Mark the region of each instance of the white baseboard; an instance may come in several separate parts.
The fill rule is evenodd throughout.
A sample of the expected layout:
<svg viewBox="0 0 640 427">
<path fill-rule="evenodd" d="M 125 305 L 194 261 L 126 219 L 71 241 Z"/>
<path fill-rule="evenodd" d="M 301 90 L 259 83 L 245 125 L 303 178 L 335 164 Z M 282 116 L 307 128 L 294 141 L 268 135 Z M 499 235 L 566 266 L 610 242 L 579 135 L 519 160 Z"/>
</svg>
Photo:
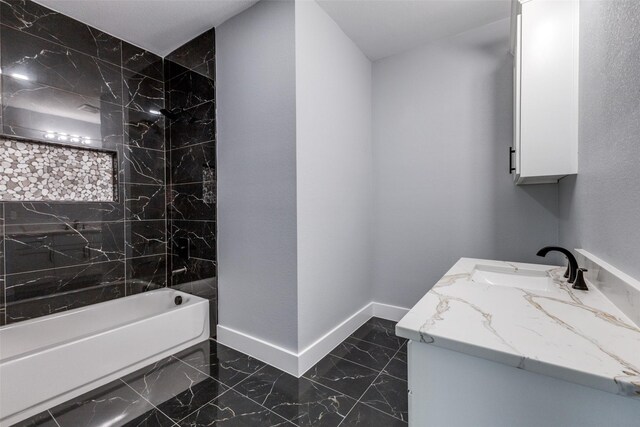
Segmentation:
<svg viewBox="0 0 640 427">
<path fill-rule="evenodd" d="M 409 310 L 405 308 L 381 303 L 371 302 L 366 305 L 343 321 L 316 341 L 298 353 L 293 352 L 272 343 L 222 325 L 217 325 L 217 341 L 236 350 L 244 353 L 297 377 L 301 376 L 332 350 L 371 318 L 377 317 L 398 322 Z"/>
<path fill-rule="evenodd" d="M 408 313 L 409 309 L 407 308 L 396 306 L 382 303 L 372 302 L 373 310 L 373 317 L 376 317 L 397 322 L 400 320 Z"/>
<path fill-rule="evenodd" d="M 297 376 L 298 355 L 291 351 L 258 338 L 224 326 L 219 324 L 217 327 L 217 334 L 216 341 L 275 367 L 286 372 Z"/>
</svg>

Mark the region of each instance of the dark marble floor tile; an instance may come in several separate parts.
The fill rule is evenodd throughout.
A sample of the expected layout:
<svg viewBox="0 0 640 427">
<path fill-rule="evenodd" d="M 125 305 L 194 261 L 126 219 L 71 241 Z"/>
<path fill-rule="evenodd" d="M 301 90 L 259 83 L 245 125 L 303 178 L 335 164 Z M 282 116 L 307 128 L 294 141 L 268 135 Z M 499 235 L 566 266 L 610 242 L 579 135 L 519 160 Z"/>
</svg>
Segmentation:
<svg viewBox="0 0 640 427">
<path fill-rule="evenodd" d="M 331 354 L 371 368 L 375 370 L 380 370 L 387 364 L 394 354 L 394 350 L 364 341 L 359 340 L 352 338 L 348 338 L 332 350 Z"/>
<path fill-rule="evenodd" d="M 360 401 L 365 404 L 380 410 L 401 420 L 408 421 L 408 389 L 407 382 L 398 379 L 385 374 L 381 374 L 367 391 Z"/>
<path fill-rule="evenodd" d="M 141 370 L 124 378 L 124 381 L 140 394 L 173 420 L 178 421 L 221 394 L 228 389 L 228 387 L 190 366 L 173 357 L 159 362 L 147 368 Z"/>
<path fill-rule="evenodd" d="M 378 375 L 378 371 L 370 369 L 352 362 L 330 355 L 328 355 L 321 360 L 304 374 L 305 377 L 357 399 L 361 396 Z"/>
<path fill-rule="evenodd" d="M 170 212 L 171 218 L 175 220 L 196 220 L 215 221 L 216 217 L 216 210 L 215 199 L 207 194 L 208 188 L 207 184 L 213 184 L 213 194 L 215 194 L 215 182 L 211 183 L 202 182 L 200 183 L 171 185 L 169 194 Z"/>
<path fill-rule="evenodd" d="M 406 340 L 395 335 L 395 322 L 390 321 L 378 318 L 373 318 L 368 321 L 355 332 L 352 337 L 365 341 L 376 344 L 396 350 L 400 348 Z"/>
<path fill-rule="evenodd" d="M 407 381 L 407 374 L 408 370 L 407 361 L 407 354 L 405 353 L 398 352 L 391 360 L 385 368 L 383 372 L 400 379 Z"/>
<path fill-rule="evenodd" d="M 50 410 L 61 427 L 90 426 L 119 425 L 130 425 L 137 425 L 141 419 L 148 419 L 151 413 L 157 412 L 156 408 L 120 380 L 108 384 L 55 407 Z M 146 424 L 149 425 L 168 426 L 174 423 L 162 414 L 156 414 L 155 418 L 156 424 Z"/>
<path fill-rule="evenodd" d="M 290 422 L 233 390 L 229 390 L 214 400 L 205 405 L 178 423 L 181 426 L 189 427 L 212 426 L 244 426 L 248 427 L 261 426 L 294 426 Z"/>
<path fill-rule="evenodd" d="M 407 426 L 407 422 L 402 421 L 379 411 L 361 403 L 358 403 L 351 411 L 340 426 L 351 427 L 357 426 L 360 427 L 400 427 Z"/>
<path fill-rule="evenodd" d="M 120 182 L 129 183 L 157 185 L 164 185 L 165 181 L 165 156 L 163 151 L 132 147 L 133 146 L 120 146 L 120 169 Z"/>
<path fill-rule="evenodd" d="M 58 426 L 51 415 L 46 411 L 31 417 L 27 419 L 12 425 L 12 427 L 58 427 Z"/>
<path fill-rule="evenodd" d="M 124 427 L 156 427 L 175 426 L 175 423 L 158 409 L 153 409 L 122 425 Z"/>
<path fill-rule="evenodd" d="M 123 41 L 122 44 L 122 63 L 123 67 L 134 72 L 142 74 L 160 81 L 163 80 L 163 61 L 161 57 L 143 49 Z"/>
<path fill-rule="evenodd" d="M 51 42 L 30 35 L 26 33 L 2 26 L 1 31 L 3 81 L 11 76 L 20 75 L 20 80 L 34 82 L 100 100 L 120 104 L 122 100 L 122 76 L 120 67 Z"/>
<path fill-rule="evenodd" d="M 335 426 L 339 424 L 353 406 L 356 401 L 348 396 L 325 387 L 305 378 L 297 378 L 270 366 L 266 366 L 234 387 L 234 389 L 296 424 L 300 426 Z"/>
<path fill-rule="evenodd" d="M 163 287 L 167 285 L 167 266 L 165 254 L 159 254 L 150 256 L 131 258 L 126 259 L 127 270 L 126 285 L 126 294 L 131 295 Z"/>
<path fill-rule="evenodd" d="M 3 134 L 50 142 L 43 136 L 50 132 L 65 133 L 83 138 L 78 142 L 67 140 L 66 144 L 100 149 L 113 150 L 123 142 L 123 118 L 121 106 L 101 99 L 59 89 L 36 82 L 16 79 L 2 76 Z"/>
<path fill-rule="evenodd" d="M 401 347 L 399 351 L 399 352 L 405 354 L 406 356 L 407 352 L 408 342 L 406 339 L 405 341 Z"/>
<path fill-rule="evenodd" d="M 193 367 L 209 375 L 223 383 L 231 387 L 237 384 L 265 366 L 266 364 L 245 354 L 232 349 L 219 343 L 214 340 L 209 340 L 182 351 L 174 356 Z"/>
<path fill-rule="evenodd" d="M 202 65 L 207 63 L 215 58 L 215 29 L 212 28 L 191 40 L 167 55 L 166 59 L 174 62 L 190 69 L 198 68 Z M 213 73 L 208 77 L 213 78 Z"/>
<path fill-rule="evenodd" d="M 11 0 L 1 2 L 0 11 L 2 18 L 2 23 L 25 32 L 45 39 L 49 41 L 64 45 L 89 55 L 94 56 L 117 65 L 121 65 L 121 40 L 87 25 L 79 21 L 54 11 L 29 0 Z"/>
<path fill-rule="evenodd" d="M 113 222 L 62 224 L 35 224 L 9 225 L 5 226 L 6 233 L 5 246 L 7 253 L 7 274 L 14 274 L 37 270 L 46 270 L 58 268 L 124 259 L 124 221 Z"/>
<path fill-rule="evenodd" d="M 126 186 L 125 193 L 126 220 L 143 220 L 164 219 L 165 215 L 165 186 L 153 185 L 132 184 Z"/>
<path fill-rule="evenodd" d="M 188 183 L 197 183 L 209 180 L 215 179 L 216 151 L 216 147 L 214 141 L 193 145 L 178 149 L 173 150 L 169 153 L 170 161 L 170 167 L 171 183 L 175 184 Z"/>
<path fill-rule="evenodd" d="M 163 82 L 156 80 L 142 74 L 137 73 L 124 70 L 123 73 L 124 99 L 124 106 L 128 108 L 151 113 L 154 111 L 158 111 L 164 107 L 164 87 Z"/>
<path fill-rule="evenodd" d="M 158 150 L 164 150 L 165 146 L 164 136 L 165 120 L 163 116 L 159 114 L 124 108 L 124 122 L 125 144 L 132 147 L 144 148 Z"/>
</svg>

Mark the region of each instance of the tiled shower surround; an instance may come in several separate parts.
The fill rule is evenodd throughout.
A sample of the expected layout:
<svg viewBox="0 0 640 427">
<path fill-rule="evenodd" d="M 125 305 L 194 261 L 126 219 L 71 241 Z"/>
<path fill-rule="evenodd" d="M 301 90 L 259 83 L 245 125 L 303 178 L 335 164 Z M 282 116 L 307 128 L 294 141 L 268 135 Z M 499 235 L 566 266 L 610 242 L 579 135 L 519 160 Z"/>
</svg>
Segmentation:
<svg viewBox="0 0 640 427">
<path fill-rule="evenodd" d="M 215 161 L 215 31 L 209 30 L 165 57 L 165 96 L 167 109 L 179 113 L 180 117 L 167 121 L 166 131 L 168 171 L 168 228 L 170 236 L 169 280 L 172 287 L 209 299 L 211 303 L 210 311 L 211 331 L 215 334 L 217 289 L 215 200 L 216 188 Z"/>
<path fill-rule="evenodd" d="M 0 324 L 15 322 L 124 296 L 167 285 L 171 270 L 186 266 L 187 272 L 174 277 L 174 283 L 210 299 L 215 319 L 215 189 L 213 201 L 210 194 L 215 187 L 215 119 L 213 75 L 213 30 L 178 50 L 172 62 L 28 0 L 0 0 L 0 51 L 2 98 L 0 122 L 3 138 L 25 142 L 30 140 L 54 144 L 59 143 L 51 135 L 80 135 L 83 140 L 76 145 L 112 153 L 117 160 L 115 175 L 117 190 L 112 201 L 6 201 L 0 202 Z M 179 104 L 192 112 L 193 119 L 169 123 L 158 111 Z M 199 87 L 198 73 L 206 73 L 209 83 Z M 171 163 L 173 156 L 185 162 Z M 1 200 L 9 199 L 3 190 Z M 67 138 L 65 145 L 75 145 Z M 195 163 L 187 166 L 190 157 Z"/>
</svg>

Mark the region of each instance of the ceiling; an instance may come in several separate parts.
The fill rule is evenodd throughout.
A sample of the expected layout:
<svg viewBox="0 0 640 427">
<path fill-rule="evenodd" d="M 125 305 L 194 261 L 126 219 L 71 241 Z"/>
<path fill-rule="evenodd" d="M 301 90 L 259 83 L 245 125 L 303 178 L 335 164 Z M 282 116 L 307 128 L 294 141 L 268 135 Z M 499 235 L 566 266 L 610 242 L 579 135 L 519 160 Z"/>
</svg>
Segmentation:
<svg viewBox="0 0 640 427">
<path fill-rule="evenodd" d="M 510 16 L 511 0 L 338 0 L 318 0 L 320 5 L 371 60 L 377 60 L 441 38 L 453 35 Z"/>
<path fill-rule="evenodd" d="M 510 0 L 317 0 L 320 5 L 372 61 L 407 50 L 419 45 L 507 17 L 510 12 Z M 163 56 L 205 31 L 220 24 L 254 4 L 258 0 L 36 0 L 37 2 L 157 54 Z"/>
<path fill-rule="evenodd" d="M 258 0 L 36 0 L 36 2 L 95 27 L 101 30 L 159 55 L 164 56 L 196 36 L 220 24 L 254 4 Z"/>
</svg>

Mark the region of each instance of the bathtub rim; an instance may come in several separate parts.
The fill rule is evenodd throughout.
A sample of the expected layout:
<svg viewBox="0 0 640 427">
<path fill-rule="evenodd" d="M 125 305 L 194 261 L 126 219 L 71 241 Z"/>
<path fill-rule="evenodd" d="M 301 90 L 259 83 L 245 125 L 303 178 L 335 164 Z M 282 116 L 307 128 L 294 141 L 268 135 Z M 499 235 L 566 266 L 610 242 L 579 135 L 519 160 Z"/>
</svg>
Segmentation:
<svg viewBox="0 0 640 427">
<path fill-rule="evenodd" d="M 179 306 L 172 307 L 166 311 L 138 318 L 133 321 L 114 324 L 113 326 L 106 328 L 98 329 L 92 332 L 77 336 L 29 351 L 22 352 L 13 356 L 2 359 L 0 357 L 0 364 L 10 363 L 16 360 L 31 357 L 30 353 L 45 353 L 57 348 L 70 345 L 70 344 L 88 339 L 90 337 L 103 335 L 109 331 L 118 330 L 130 325 L 134 325 L 154 317 L 167 315 L 167 313 L 183 310 L 196 304 L 208 304 L 208 300 L 204 298 L 169 288 L 161 288 L 129 296 L 130 297 L 147 297 L 151 294 L 172 292 L 182 296 L 187 296 L 190 298 L 195 298 L 195 301 L 188 303 L 184 303 Z M 49 320 L 54 317 L 61 318 L 73 315 L 81 312 L 90 310 L 96 306 L 103 306 L 114 305 L 127 296 L 118 298 L 73 309 L 58 313 L 55 313 L 5 325 L 0 326 L 0 340 L 2 337 L 1 331 L 34 325 Z"/>
</svg>

